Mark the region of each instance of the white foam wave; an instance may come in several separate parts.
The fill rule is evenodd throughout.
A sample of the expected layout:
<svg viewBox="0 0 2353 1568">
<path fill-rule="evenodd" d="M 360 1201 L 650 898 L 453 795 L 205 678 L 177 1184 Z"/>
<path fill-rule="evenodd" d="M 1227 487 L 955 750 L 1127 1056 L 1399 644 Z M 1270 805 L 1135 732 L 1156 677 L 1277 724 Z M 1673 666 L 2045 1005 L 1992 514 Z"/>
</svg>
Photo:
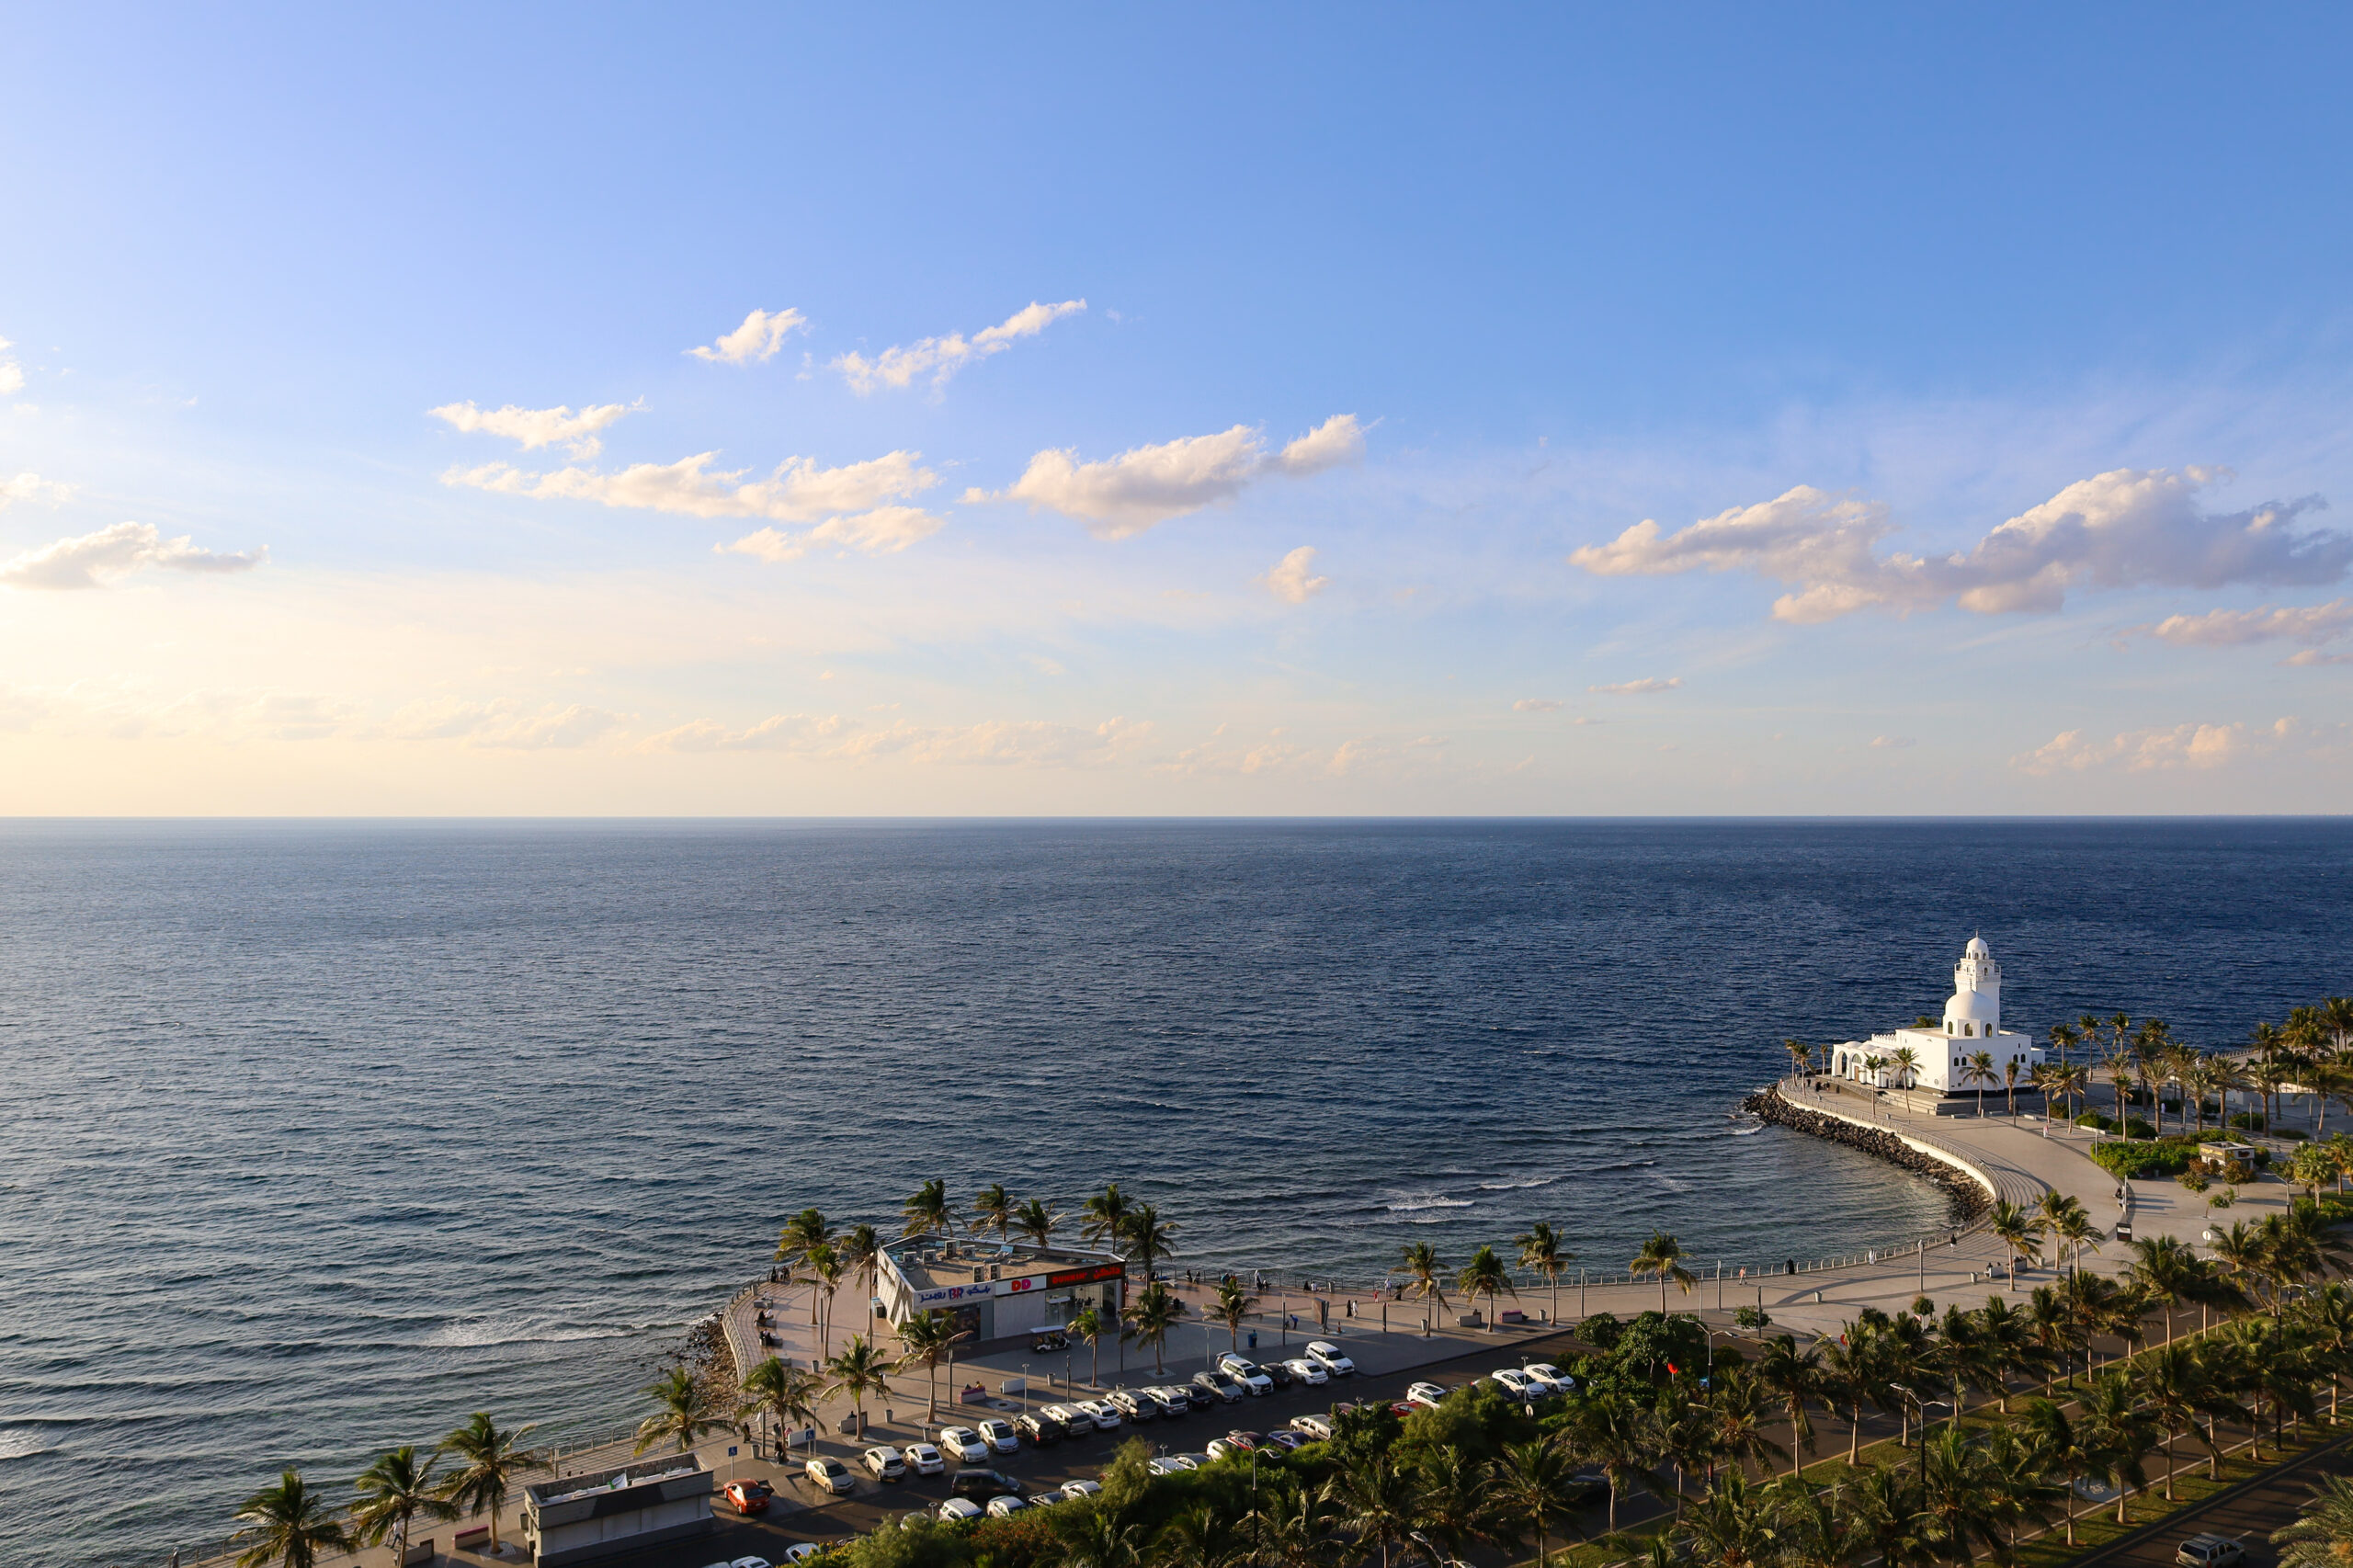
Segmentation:
<svg viewBox="0 0 2353 1568">
<path fill-rule="evenodd" d="M 1537 1187 L 1552 1184 L 1559 1177 L 1548 1176 L 1520 1179 L 1478 1183 L 1482 1190 L 1505 1190 Z"/>
<path fill-rule="evenodd" d="M 1733 1136 L 1747 1136 L 1756 1134 L 1763 1131 L 1767 1124 L 1759 1122 L 1735 1126 L 1732 1130 Z"/>
<path fill-rule="evenodd" d="M 1443 1195 L 1408 1198 L 1387 1205 L 1388 1211 L 1394 1213 L 1409 1213 L 1436 1209 L 1455 1209 L 1472 1207 L 1474 1200 L 1455 1199 Z"/>
<path fill-rule="evenodd" d="M 0 1461 L 28 1458 L 52 1451 L 53 1448 L 39 1430 L 0 1430 Z"/>
<path fill-rule="evenodd" d="M 420 1343 L 429 1348 L 472 1348 L 530 1343 L 564 1343 L 626 1336 L 637 1331 L 626 1326 L 605 1325 L 581 1326 L 546 1319 L 505 1317 L 449 1323 L 425 1335 Z"/>
</svg>

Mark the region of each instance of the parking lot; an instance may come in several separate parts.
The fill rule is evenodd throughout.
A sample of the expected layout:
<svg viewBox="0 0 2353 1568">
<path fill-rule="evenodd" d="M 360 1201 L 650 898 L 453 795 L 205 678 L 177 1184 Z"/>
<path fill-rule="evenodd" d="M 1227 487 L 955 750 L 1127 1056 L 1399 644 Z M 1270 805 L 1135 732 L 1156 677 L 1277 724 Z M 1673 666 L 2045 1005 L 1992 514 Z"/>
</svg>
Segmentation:
<svg viewBox="0 0 2353 1568">
<path fill-rule="evenodd" d="M 1497 1369 L 1568 1357 L 1568 1335 L 1505 1334 L 1479 1351 L 1402 1370 L 1340 1378 L 1322 1387 L 1297 1386 L 1193 1413 L 1074 1437 L 1042 1449 L 1025 1441 L 1015 1454 L 993 1456 L 986 1465 L 1016 1478 L 1032 1492 L 1055 1490 L 1068 1480 L 1094 1478 L 1122 1443 L 1142 1437 L 1157 1454 L 1202 1451 L 1208 1442 L 1233 1430 L 1269 1431 L 1304 1415 L 1327 1412 L 1334 1403 L 1402 1399 L 1409 1384 L 1427 1381 L 1451 1390 Z M 753 1554 L 776 1562 L 796 1541 L 836 1541 L 937 1506 L 950 1494 L 949 1481 L 961 1467 L 951 1459 L 941 1475 L 886 1483 L 868 1474 L 854 1453 L 841 1456 L 852 1470 L 855 1491 L 844 1497 L 827 1497 L 801 1474 L 801 1464 L 751 1460 L 748 1449 L 735 1468 L 720 1467 L 718 1479 L 767 1478 L 776 1488 L 776 1498 L 766 1514 L 740 1519 L 722 1499 L 714 1502 L 722 1525 L 717 1534 L 610 1560 L 620 1568 L 698 1568 Z M 943 1423 L 974 1425 L 985 1415 L 1010 1415 L 1015 1412 L 942 1405 Z M 1142 1371 L 1127 1387 L 1187 1381 L 1173 1369 L 1165 1379 Z M 872 1440 L 900 1446 L 915 1438 L 905 1430 L 876 1431 Z M 1056 1400 L 1029 1401 L 1028 1410 Z"/>
</svg>

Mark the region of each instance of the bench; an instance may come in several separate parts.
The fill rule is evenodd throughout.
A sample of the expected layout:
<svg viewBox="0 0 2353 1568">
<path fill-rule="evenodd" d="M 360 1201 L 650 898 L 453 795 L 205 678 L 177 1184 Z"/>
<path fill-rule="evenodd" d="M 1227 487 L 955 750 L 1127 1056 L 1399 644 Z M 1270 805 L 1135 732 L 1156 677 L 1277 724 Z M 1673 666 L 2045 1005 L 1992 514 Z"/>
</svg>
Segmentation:
<svg viewBox="0 0 2353 1568">
<path fill-rule="evenodd" d="M 415 1568 L 418 1565 L 431 1563 L 438 1556 L 433 1540 L 428 1538 L 423 1540 L 410 1544 L 403 1555 L 401 1568 Z"/>
<path fill-rule="evenodd" d="M 457 1531 L 453 1539 L 452 1545 L 454 1551 L 479 1551 L 487 1544 L 489 1537 L 489 1528 L 486 1524 L 474 1526 Z"/>
</svg>

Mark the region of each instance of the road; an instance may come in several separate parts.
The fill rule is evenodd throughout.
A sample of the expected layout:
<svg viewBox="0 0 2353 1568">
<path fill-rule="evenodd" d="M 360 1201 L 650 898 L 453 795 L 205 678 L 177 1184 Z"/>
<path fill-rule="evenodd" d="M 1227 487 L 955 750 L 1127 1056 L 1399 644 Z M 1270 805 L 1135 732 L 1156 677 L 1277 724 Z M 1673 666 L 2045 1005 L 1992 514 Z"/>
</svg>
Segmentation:
<svg viewBox="0 0 2353 1568">
<path fill-rule="evenodd" d="M 2353 1452 L 2342 1447 L 2324 1451 L 2267 1475 L 2247 1488 L 2171 1517 L 2163 1529 L 2132 1540 L 2086 1562 L 2100 1568 L 2174 1568 L 2174 1552 L 2191 1535 L 2211 1532 L 2240 1540 L 2246 1551 L 2245 1568 L 2276 1568 L 2279 1553 L 2269 1542 L 2270 1532 L 2292 1521 L 2310 1494 L 2310 1487 L 2326 1474 L 2353 1475 Z"/>
</svg>

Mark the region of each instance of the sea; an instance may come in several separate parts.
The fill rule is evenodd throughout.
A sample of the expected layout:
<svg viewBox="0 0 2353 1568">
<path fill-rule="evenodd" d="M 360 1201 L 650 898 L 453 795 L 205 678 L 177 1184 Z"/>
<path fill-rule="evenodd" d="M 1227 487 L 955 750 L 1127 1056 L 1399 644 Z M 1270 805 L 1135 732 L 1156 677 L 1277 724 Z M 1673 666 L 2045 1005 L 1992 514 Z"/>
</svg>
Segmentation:
<svg viewBox="0 0 2353 1568">
<path fill-rule="evenodd" d="M 2209 1048 L 2353 983 L 2353 821 L 697 822 L 21 822 L 0 824 L 0 1564 L 131 1568 L 220 1541 L 240 1500 L 290 1464 L 337 1492 L 380 1449 L 435 1439 L 478 1409 L 559 1441 L 635 1419 L 644 1381 L 689 1325 L 767 1267 L 781 1220 L 804 1206 L 893 1229 L 905 1194 L 937 1177 L 961 1200 L 992 1181 L 1066 1211 L 1110 1180 L 1174 1223 L 1180 1266 L 1371 1282 L 1420 1240 L 1450 1263 L 1548 1220 L 1586 1267 L 1617 1271 L 1655 1228 L 1708 1267 L 1817 1256 L 1937 1230 L 1948 1215 L 1938 1188 L 1856 1153 L 1742 1119 L 1736 1102 L 1786 1067 L 1783 1040 L 1843 1040 L 1938 1011 L 1963 943 L 1983 933 L 2005 968 L 2005 1018 L 2037 1031 L 2086 1011 L 2158 1017 Z"/>
</svg>

